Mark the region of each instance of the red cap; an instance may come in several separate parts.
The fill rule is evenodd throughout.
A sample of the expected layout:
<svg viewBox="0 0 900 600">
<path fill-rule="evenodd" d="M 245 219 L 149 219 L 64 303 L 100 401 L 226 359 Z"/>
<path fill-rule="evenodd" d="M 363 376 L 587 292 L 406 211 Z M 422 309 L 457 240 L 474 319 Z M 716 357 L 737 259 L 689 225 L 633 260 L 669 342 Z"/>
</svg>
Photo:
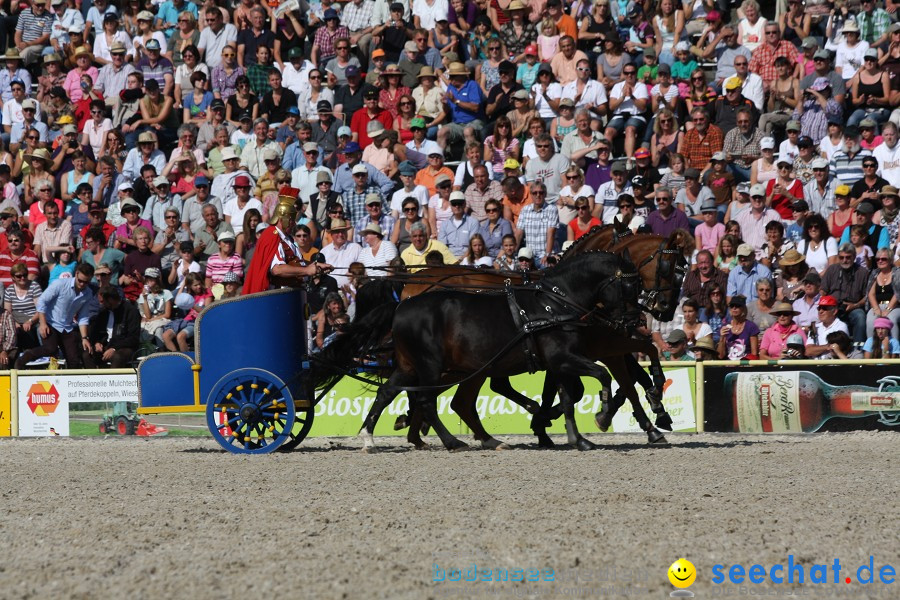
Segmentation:
<svg viewBox="0 0 900 600">
<path fill-rule="evenodd" d="M 634 156 L 635 159 L 642 159 L 651 157 L 650 153 L 647 149 L 642 147 L 635 151 Z"/>
<path fill-rule="evenodd" d="M 538 50 L 536 45 L 534 44 L 531 44 L 527 45 L 524 52 L 526 55 L 530 55 L 537 56 L 538 54 Z"/>
<path fill-rule="evenodd" d="M 251 183 L 249 177 L 241 175 L 236 177 L 233 183 L 233 187 L 250 187 Z"/>
<path fill-rule="evenodd" d="M 830 295 L 823 295 L 820 299 L 817 306 L 833 306 L 835 307 L 839 305 L 835 297 Z"/>
</svg>

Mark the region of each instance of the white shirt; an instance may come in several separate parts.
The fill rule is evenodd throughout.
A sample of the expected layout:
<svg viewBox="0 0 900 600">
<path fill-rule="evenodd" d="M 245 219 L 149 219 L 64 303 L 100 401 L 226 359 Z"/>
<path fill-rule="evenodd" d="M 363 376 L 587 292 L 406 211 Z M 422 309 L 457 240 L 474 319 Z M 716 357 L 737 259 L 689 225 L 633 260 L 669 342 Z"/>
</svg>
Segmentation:
<svg viewBox="0 0 900 600">
<path fill-rule="evenodd" d="M 402 210 L 402 204 L 405 199 L 411 196 L 415 198 L 419 204 L 419 216 L 424 218 L 425 209 L 428 204 L 428 196 L 427 187 L 420 185 L 416 185 L 412 191 L 408 192 L 404 189 L 394 192 L 391 197 L 390 206 L 390 210 L 393 214 L 395 211 L 399 217 L 405 216 Z"/>
<path fill-rule="evenodd" d="M 308 202 L 311 195 L 317 192 L 317 180 L 319 172 L 326 172 L 330 174 L 330 170 L 326 167 L 322 166 L 315 166 L 310 171 L 305 164 L 296 168 L 291 171 L 291 187 L 296 188 L 300 190 L 299 197 L 303 203 Z"/>
<path fill-rule="evenodd" d="M 613 115 L 630 115 L 638 118 L 642 118 L 635 106 L 634 99 L 640 99 L 649 100 L 649 95 L 646 84 L 639 82 L 634 85 L 633 94 L 619 105 Z M 621 99 L 624 95 L 624 88 L 627 82 L 623 81 L 616 84 L 611 91 L 610 95 L 610 99 Z"/>
<path fill-rule="evenodd" d="M 843 137 L 836 144 L 832 143 L 830 137 L 826 135 L 826 136 L 822 138 L 819 144 L 819 148 L 821 152 L 825 153 L 827 160 L 831 161 L 833 156 L 836 151 L 842 148 L 843 144 Z"/>
<path fill-rule="evenodd" d="M 764 94 L 763 80 L 757 73 L 749 72 L 747 77 L 742 86 L 742 95 L 753 102 L 755 106 L 759 111 L 763 112 Z"/>
<path fill-rule="evenodd" d="M 878 160 L 879 168 L 878 173 L 894 187 L 900 187 L 900 143 L 896 143 L 893 149 L 889 148 L 886 143 L 882 143 L 873 150 L 873 156 Z"/>
<path fill-rule="evenodd" d="M 413 14 L 419 17 L 420 21 L 420 27 L 427 31 L 434 30 L 437 20 L 446 20 L 448 15 L 449 5 L 447 0 L 435 0 L 431 6 L 424 0 L 416 0 L 413 4 Z"/>
<path fill-rule="evenodd" d="M 111 56 L 105 34 L 97 36 L 94 41 L 93 48 L 93 53 L 95 57 L 101 58 L 107 61 L 111 61 Z M 133 51 L 132 46 L 132 42 L 127 33 L 120 30 L 114 34 L 114 41 L 118 41 L 124 45 L 127 53 Z"/>
<path fill-rule="evenodd" d="M 796 159 L 799 154 L 799 149 L 796 145 L 792 144 L 789 139 L 785 139 L 779 146 L 778 158 L 781 159 L 787 156 L 792 163 Z"/>
<path fill-rule="evenodd" d="M 869 48 L 868 42 L 864 41 L 859 41 L 855 47 L 850 48 L 846 42 L 841 43 L 838 47 L 835 60 L 835 71 L 839 66 L 841 69 L 841 76 L 845 82 L 850 80 L 863 65 L 864 55 Z"/>
<path fill-rule="evenodd" d="M 611 224 L 619 211 L 617 204 L 619 196 L 623 194 L 632 194 L 632 188 L 630 182 L 626 182 L 625 187 L 620 191 L 616 190 L 614 181 L 610 181 L 601 185 L 598 189 L 595 198 L 595 202 L 603 206 L 603 210 L 601 219 L 604 224 Z"/>
<path fill-rule="evenodd" d="M 214 32 L 211 27 L 205 27 L 201 32 L 198 42 L 197 47 L 204 55 L 204 61 L 210 70 L 220 65 L 222 61 L 221 54 L 227 44 L 236 42 L 237 36 L 237 29 L 232 23 L 225 23 L 218 33 Z M 205 17 L 205 10 L 201 10 L 204 19 Z"/>
<path fill-rule="evenodd" d="M 143 35 L 138 35 L 133 38 L 130 46 L 128 46 L 129 53 L 136 61 L 137 57 L 137 49 L 144 47 Z M 156 31 L 152 33 L 151 38 L 157 40 L 160 45 L 160 55 L 164 54 L 168 51 L 166 39 L 164 33 L 160 31 Z"/>
<path fill-rule="evenodd" d="M 333 243 L 326 246 L 321 251 L 325 258 L 327 263 L 335 267 L 335 271 L 330 274 L 337 281 L 339 288 L 350 281 L 347 276 L 347 270 L 353 262 L 358 262 L 363 248 L 357 243 L 348 241 L 339 249 L 335 247 Z"/>
<path fill-rule="evenodd" d="M 289 61 L 284 63 L 284 68 L 282 74 L 282 85 L 295 93 L 299 99 L 304 92 L 309 89 L 309 72 L 316 67 L 308 60 L 304 60 L 299 70 L 294 68 L 293 64 Z"/>
<path fill-rule="evenodd" d="M 439 153 L 443 154 L 443 151 L 435 141 L 425 139 L 422 143 L 421 147 L 417 148 L 413 139 L 405 145 L 407 149 L 418 152 L 426 156 L 431 153 Z"/>
<path fill-rule="evenodd" d="M 542 85 L 536 82 L 532 87 L 532 92 L 535 103 L 535 108 L 538 112 L 541 118 L 547 119 L 551 119 L 557 116 L 555 112 L 547 101 L 542 93 Z M 562 97 L 562 86 L 558 83 L 553 82 L 548 85 L 546 95 L 549 99 L 558 100 Z"/>
<path fill-rule="evenodd" d="M 251 197 L 242 208 L 238 206 L 237 198 L 233 198 L 226 203 L 223 208 L 223 212 L 226 217 L 230 217 L 230 224 L 236 236 L 242 232 L 243 226 L 244 216 L 247 211 L 251 209 L 256 209 L 262 214 L 264 211 L 264 206 L 258 199 Z"/>
<path fill-rule="evenodd" d="M 21 106 L 14 98 L 4 102 L 2 110 L 2 120 L 4 125 L 11 125 L 14 123 L 24 124 L 24 117 Z M 36 103 L 35 121 L 42 121 L 41 116 L 41 108 L 40 103 Z"/>
<path fill-rule="evenodd" d="M 827 345 L 827 335 L 833 332 L 840 331 L 849 335 L 849 331 L 847 325 L 841 320 L 836 318 L 829 327 L 820 322 L 815 323 L 816 331 L 816 340 L 814 341 L 812 336 L 807 336 L 806 346 L 817 345 Z M 834 354 L 830 351 L 814 358 L 818 360 L 830 359 L 834 358 Z"/>
<path fill-rule="evenodd" d="M 608 100 L 605 88 L 601 83 L 593 79 L 589 79 L 585 84 L 582 94 L 580 99 L 576 100 L 578 80 L 571 82 L 564 87 L 562 91 L 562 98 L 568 98 L 575 101 L 575 107 L 576 111 L 584 108 L 589 105 L 596 107 L 607 103 Z M 591 118 L 598 118 L 593 112 Z"/>
</svg>

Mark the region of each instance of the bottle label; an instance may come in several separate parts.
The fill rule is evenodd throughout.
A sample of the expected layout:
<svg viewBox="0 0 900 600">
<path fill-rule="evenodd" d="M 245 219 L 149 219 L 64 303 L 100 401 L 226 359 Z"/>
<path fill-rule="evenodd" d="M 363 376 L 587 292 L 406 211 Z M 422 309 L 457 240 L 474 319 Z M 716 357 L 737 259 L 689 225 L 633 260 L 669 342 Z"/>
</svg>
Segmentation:
<svg viewBox="0 0 900 600">
<path fill-rule="evenodd" d="M 799 410 L 799 371 L 779 373 L 739 373 L 735 387 L 737 416 L 740 431 L 748 433 L 766 433 L 763 423 L 769 422 L 773 433 L 802 432 Z"/>
<path fill-rule="evenodd" d="M 882 412 L 900 411 L 900 392 L 890 392 L 886 391 L 878 392 L 855 392 L 851 393 L 851 408 L 854 410 L 874 412 Z"/>
</svg>

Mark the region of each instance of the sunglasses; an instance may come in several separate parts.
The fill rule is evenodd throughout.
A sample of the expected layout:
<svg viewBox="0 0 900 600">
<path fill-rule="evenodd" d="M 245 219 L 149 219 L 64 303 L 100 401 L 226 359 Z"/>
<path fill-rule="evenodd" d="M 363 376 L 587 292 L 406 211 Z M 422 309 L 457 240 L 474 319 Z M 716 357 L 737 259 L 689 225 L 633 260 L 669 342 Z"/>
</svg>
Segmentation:
<svg viewBox="0 0 900 600">
<path fill-rule="evenodd" d="M 499 211 L 498 209 L 494 208 L 492 209 L 485 209 L 485 212 L 488 213 L 498 213 Z"/>
<path fill-rule="evenodd" d="M 403 207 L 403 212 L 416 212 L 419 210 L 415 207 L 405 207 L 404 209 Z"/>
</svg>

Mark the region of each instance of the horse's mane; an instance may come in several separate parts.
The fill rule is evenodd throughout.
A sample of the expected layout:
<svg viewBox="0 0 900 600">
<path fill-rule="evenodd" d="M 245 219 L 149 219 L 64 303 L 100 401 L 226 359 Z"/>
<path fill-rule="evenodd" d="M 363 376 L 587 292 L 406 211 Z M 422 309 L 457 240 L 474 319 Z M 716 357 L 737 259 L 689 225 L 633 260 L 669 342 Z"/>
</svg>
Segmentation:
<svg viewBox="0 0 900 600">
<path fill-rule="evenodd" d="M 561 255 L 560 260 L 561 260 L 567 257 L 571 258 L 571 255 L 578 253 L 578 248 L 586 243 L 589 238 L 600 233 L 614 226 L 611 224 L 594 225 L 589 231 L 574 241 L 570 247 Z"/>
</svg>

